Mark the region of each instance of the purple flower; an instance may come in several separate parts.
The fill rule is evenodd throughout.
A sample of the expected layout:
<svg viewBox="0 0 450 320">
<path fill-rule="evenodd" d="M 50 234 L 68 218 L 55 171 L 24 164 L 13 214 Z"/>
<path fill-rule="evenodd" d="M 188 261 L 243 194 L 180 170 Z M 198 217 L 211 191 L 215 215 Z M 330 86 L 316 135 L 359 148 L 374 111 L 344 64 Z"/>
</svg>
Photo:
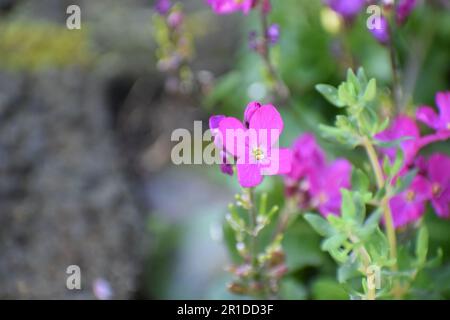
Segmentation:
<svg viewBox="0 0 450 320">
<path fill-rule="evenodd" d="M 395 228 L 399 228 L 404 226 L 421 218 L 425 210 L 426 201 L 430 199 L 431 191 L 430 183 L 424 177 L 417 175 L 407 189 L 401 193 L 391 198 L 389 202 Z"/>
<path fill-rule="evenodd" d="M 388 20 L 383 16 L 380 17 L 379 25 L 372 29 L 370 29 L 370 31 L 375 39 L 380 43 L 384 45 L 388 44 L 390 40 L 390 36 L 389 25 Z"/>
<path fill-rule="evenodd" d="M 350 188 L 351 184 L 351 165 L 346 159 L 337 159 L 328 166 L 325 167 L 311 175 L 310 179 L 311 183 L 310 189 L 311 191 L 311 203 L 313 207 L 318 209 L 321 214 L 326 217 L 330 214 L 339 215 L 340 213 L 342 199 L 340 190 L 343 188 Z"/>
<path fill-rule="evenodd" d="M 214 142 L 217 148 L 220 149 L 220 156 L 222 160 L 222 161 L 220 165 L 220 169 L 222 173 L 232 176 L 233 174 L 233 167 L 229 162 L 227 157 L 227 153 L 223 150 L 223 145 L 221 140 L 220 139 L 219 125 L 222 120 L 226 118 L 224 115 L 215 115 L 210 117 L 209 121 L 209 125 Z"/>
<path fill-rule="evenodd" d="M 234 170 L 233 172 L 233 167 L 228 161 L 226 152 L 221 151 L 222 164 L 221 162 L 220 167 L 221 172 L 227 175 L 232 176 L 233 176 Z"/>
<path fill-rule="evenodd" d="M 344 18 L 349 19 L 353 19 L 363 8 L 365 4 L 365 0 L 325 0 L 325 2 L 330 8 L 344 17 Z"/>
<path fill-rule="evenodd" d="M 164 15 L 168 13 L 171 7 L 171 1 L 169 0 L 157 0 L 154 6 L 154 8 L 159 14 Z"/>
<path fill-rule="evenodd" d="M 238 11 L 242 11 L 246 14 L 248 14 L 252 8 L 257 4 L 257 0 L 206 0 L 216 14 L 222 15 L 223 14 L 229 14 Z"/>
<path fill-rule="evenodd" d="M 409 138 L 399 143 L 405 157 L 405 164 L 406 166 L 412 163 L 420 148 L 423 144 L 421 143 L 419 130 L 414 120 L 405 115 L 399 115 L 397 117 L 389 128 L 379 133 L 375 136 L 379 141 L 388 142 L 403 138 Z M 380 148 L 380 150 L 383 154 L 387 155 L 392 162 L 395 160 L 396 152 L 396 147 L 389 147 L 387 148 Z"/>
<path fill-rule="evenodd" d="M 220 138 L 226 151 L 238 159 L 236 164 L 238 181 L 242 187 L 248 188 L 257 186 L 263 181 L 263 175 L 287 174 L 291 169 L 291 161 L 292 155 L 290 150 L 286 148 L 278 148 L 275 146 L 283 129 L 283 121 L 280 114 L 274 106 L 270 105 L 265 105 L 256 108 L 252 113 L 249 108 L 247 116 L 248 129 L 242 122 L 235 118 L 231 117 L 227 117 L 221 120 L 219 124 Z"/>
<path fill-rule="evenodd" d="M 397 2 L 396 11 L 396 20 L 399 25 L 403 24 L 407 19 L 416 6 L 417 2 L 416 0 L 400 0 Z"/>
<path fill-rule="evenodd" d="M 450 138 L 450 91 L 445 92 L 438 92 L 436 95 L 436 104 L 439 110 L 439 114 L 436 113 L 432 107 L 426 106 L 419 107 L 416 113 L 416 118 L 431 128 L 436 129 L 436 134 L 428 139 L 435 140 L 445 140 Z"/>
<path fill-rule="evenodd" d="M 266 30 L 268 40 L 271 45 L 275 45 L 278 42 L 280 34 L 280 28 L 278 24 L 273 24 Z"/>
<path fill-rule="evenodd" d="M 167 20 L 168 25 L 172 28 L 177 28 L 183 23 L 184 17 L 183 12 L 179 11 L 175 11 L 171 13 L 168 15 Z"/>
<path fill-rule="evenodd" d="M 316 143 L 316 139 L 312 133 L 305 133 L 296 139 L 293 144 L 292 150 L 293 152 L 292 167 L 291 171 L 287 176 L 290 180 L 298 181 L 303 178 L 310 176 L 323 168 L 326 164 L 325 158 L 325 154 L 318 144 Z"/>
<path fill-rule="evenodd" d="M 438 216 L 442 218 L 450 218 L 450 157 L 443 154 L 433 154 L 428 161 L 427 176 L 430 182 L 431 186 L 431 202 Z"/>
</svg>

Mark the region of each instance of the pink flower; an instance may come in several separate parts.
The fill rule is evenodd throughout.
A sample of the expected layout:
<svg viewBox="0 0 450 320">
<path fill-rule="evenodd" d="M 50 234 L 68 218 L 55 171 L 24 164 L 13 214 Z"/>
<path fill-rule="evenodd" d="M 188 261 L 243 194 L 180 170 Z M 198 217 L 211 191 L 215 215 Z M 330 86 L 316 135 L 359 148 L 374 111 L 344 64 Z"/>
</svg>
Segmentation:
<svg viewBox="0 0 450 320">
<path fill-rule="evenodd" d="M 241 11 L 246 15 L 261 2 L 263 12 L 268 13 L 271 9 L 270 0 L 207 0 L 208 4 L 210 5 L 212 9 L 215 13 L 220 15 L 233 13 L 237 11 Z"/>
<path fill-rule="evenodd" d="M 383 16 L 381 16 L 380 19 L 380 28 L 369 29 L 374 38 L 381 44 L 386 45 L 388 44 L 390 40 L 390 36 L 389 23 L 387 19 Z"/>
<path fill-rule="evenodd" d="M 292 155 L 290 150 L 286 148 L 277 148 L 276 145 L 283 129 L 283 121 L 280 114 L 274 106 L 270 105 L 263 105 L 253 102 L 248 105 L 245 112 L 246 118 L 246 124 L 233 117 L 226 117 L 220 120 L 218 129 L 220 133 L 219 140 L 228 154 L 236 157 L 237 161 L 236 167 L 238 180 L 241 186 L 248 188 L 258 186 L 262 181 L 264 175 L 287 174 L 291 169 L 291 161 Z"/>
<path fill-rule="evenodd" d="M 388 142 L 403 138 L 408 138 L 400 143 L 400 145 L 405 157 L 405 164 L 406 166 L 412 163 L 419 150 L 423 145 L 421 142 L 419 128 L 413 119 L 405 115 L 398 115 L 389 128 L 379 133 L 375 136 L 379 141 Z M 380 150 L 383 154 L 387 155 L 392 162 L 395 160 L 396 152 L 396 147 L 389 147 L 387 148 L 380 148 Z"/>
<path fill-rule="evenodd" d="M 396 20 L 398 24 L 403 24 L 407 19 L 414 9 L 418 1 L 414 0 L 399 0 L 398 2 L 397 0 L 396 13 Z"/>
<path fill-rule="evenodd" d="M 424 177 L 417 175 L 412 182 L 408 189 L 390 199 L 389 203 L 394 223 L 394 228 L 399 228 L 404 226 L 421 218 L 424 213 L 426 206 L 426 201 L 430 199 L 431 191 L 430 183 Z"/>
<path fill-rule="evenodd" d="M 315 173 L 320 170 L 324 167 L 326 163 L 325 158 L 325 154 L 317 143 L 315 138 L 312 133 L 306 133 L 298 137 L 294 142 L 292 148 L 293 152 L 292 171 L 286 176 L 290 179 L 295 180 L 299 180 L 310 175 Z"/>
<path fill-rule="evenodd" d="M 341 189 L 344 188 L 348 189 L 351 185 L 351 174 L 352 168 L 350 163 L 344 159 L 337 159 L 328 166 L 327 165 L 310 176 L 310 183 L 311 203 L 313 207 L 318 209 L 321 214 L 326 217 L 330 214 L 339 215 L 341 207 Z"/>
<path fill-rule="evenodd" d="M 427 172 L 427 176 L 430 182 L 431 186 L 431 202 L 438 216 L 442 218 L 450 218 L 450 157 L 443 154 L 433 154 L 428 161 Z"/>
<path fill-rule="evenodd" d="M 333 10 L 341 15 L 345 18 L 348 19 L 352 19 L 361 12 L 361 11 L 364 7 L 365 3 L 365 0 L 325 0 L 325 3 Z"/>
<path fill-rule="evenodd" d="M 432 107 L 426 106 L 419 107 L 416 113 L 416 118 L 431 128 L 436 129 L 436 135 L 433 136 L 434 140 L 445 140 L 450 138 L 450 91 L 445 92 L 438 92 L 436 95 L 436 104 L 439 110 L 439 114 L 436 113 Z"/>
<path fill-rule="evenodd" d="M 316 209 L 323 215 L 333 214 L 337 215 L 340 214 L 341 200 L 341 188 L 350 188 L 351 182 L 351 165 L 346 159 L 338 159 L 328 165 L 326 161 L 325 153 L 316 142 L 314 135 L 310 133 L 305 133 L 295 140 L 292 148 L 293 152 L 292 168 L 285 180 L 286 192 L 287 196 L 296 196 L 298 199 L 298 204 L 301 209 Z"/>
</svg>

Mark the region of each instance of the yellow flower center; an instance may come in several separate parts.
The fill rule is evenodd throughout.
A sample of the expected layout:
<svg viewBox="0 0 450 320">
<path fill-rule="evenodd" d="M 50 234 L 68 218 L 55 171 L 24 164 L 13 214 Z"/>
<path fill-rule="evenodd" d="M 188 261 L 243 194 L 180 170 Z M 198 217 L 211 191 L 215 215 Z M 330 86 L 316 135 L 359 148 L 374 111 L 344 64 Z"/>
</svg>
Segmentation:
<svg viewBox="0 0 450 320">
<path fill-rule="evenodd" d="M 256 160 L 259 161 L 263 160 L 265 158 L 264 151 L 260 148 L 254 148 L 253 151 L 253 155 Z"/>
<path fill-rule="evenodd" d="M 410 190 L 408 190 L 406 196 L 406 198 L 408 202 L 412 202 L 415 198 L 416 195 L 414 191 Z"/>
<path fill-rule="evenodd" d="M 322 192 L 321 194 L 320 192 L 319 198 L 319 202 L 322 204 L 326 203 L 328 200 L 328 195 L 326 193 Z"/>
<path fill-rule="evenodd" d="M 447 123 L 446 127 L 449 131 L 450 129 L 450 121 L 449 123 Z"/>
</svg>

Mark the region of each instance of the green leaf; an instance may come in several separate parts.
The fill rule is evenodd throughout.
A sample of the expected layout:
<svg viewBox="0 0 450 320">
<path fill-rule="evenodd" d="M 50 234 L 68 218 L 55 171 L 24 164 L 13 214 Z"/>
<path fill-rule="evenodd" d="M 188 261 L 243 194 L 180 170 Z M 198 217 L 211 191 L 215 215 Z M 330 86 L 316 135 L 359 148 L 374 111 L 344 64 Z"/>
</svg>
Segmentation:
<svg viewBox="0 0 450 320">
<path fill-rule="evenodd" d="M 369 102 L 373 100 L 376 96 L 377 85 L 376 84 L 376 79 L 371 79 L 367 85 L 363 96 L 363 100 L 366 102 Z"/>
<path fill-rule="evenodd" d="M 339 248 L 346 240 L 346 236 L 342 234 L 336 234 L 328 238 L 324 241 L 323 242 L 321 246 L 322 250 L 327 251 L 331 251 L 331 250 Z"/>
<path fill-rule="evenodd" d="M 347 72 L 347 83 L 351 85 L 353 92 L 355 95 L 361 91 L 361 85 L 358 78 L 357 78 L 352 69 L 348 69 Z"/>
<path fill-rule="evenodd" d="M 339 267 L 337 273 L 337 278 L 339 283 L 344 283 L 351 279 L 360 275 L 358 269 L 358 263 L 355 261 L 351 261 L 351 259 L 349 259 L 349 260 Z"/>
<path fill-rule="evenodd" d="M 395 190 L 395 192 L 396 194 L 401 193 L 407 189 L 411 184 L 413 180 L 417 174 L 417 169 L 413 169 L 415 170 L 412 170 L 403 176 L 399 177 L 398 181 L 397 179 L 397 184 Z"/>
<path fill-rule="evenodd" d="M 329 223 L 329 222 L 317 214 L 310 213 L 306 213 L 304 217 L 316 232 L 322 236 L 326 236 L 326 237 L 334 235 L 335 231 L 334 230 Z"/>
<path fill-rule="evenodd" d="M 315 86 L 316 90 L 322 94 L 327 100 L 327 101 L 336 106 L 340 108 L 344 107 L 346 105 L 338 99 L 338 92 L 336 88 L 330 85 L 324 84 L 319 84 Z"/>
<path fill-rule="evenodd" d="M 352 173 L 352 181 L 351 185 L 354 190 L 358 190 L 362 192 L 366 192 L 369 189 L 370 183 L 368 176 L 360 169 L 356 168 L 353 168 Z"/>
<path fill-rule="evenodd" d="M 380 207 L 376 210 L 368 217 L 363 226 L 364 227 L 359 230 L 359 236 L 362 238 L 367 238 L 378 228 L 381 217 L 383 213 L 382 209 Z"/>
<path fill-rule="evenodd" d="M 314 299 L 321 300 L 347 300 L 348 296 L 347 292 L 342 288 L 342 286 L 333 279 L 324 278 L 322 277 L 313 283 L 312 288 L 312 295 Z"/>
<path fill-rule="evenodd" d="M 366 77 L 364 69 L 361 67 L 359 67 L 357 72 L 357 76 L 360 84 L 364 87 L 367 85 L 367 81 L 368 81 L 367 77 Z"/>
<path fill-rule="evenodd" d="M 352 195 L 350 191 L 346 189 L 341 189 L 342 198 L 342 202 L 341 207 L 342 217 L 347 220 L 351 220 L 355 218 L 356 214 L 356 210 Z"/>
<path fill-rule="evenodd" d="M 402 142 L 414 139 L 415 138 L 411 137 L 407 136 L 408 137 L 402 137 L 394 140 L 388 141 L 383 141 L 375 139 L 374 140 L 374 144 L 379 147 L 384 148 L 390 148 L 395 147 L 400 148 L 401 146 L 401 142 Z"/>
<path fill-rule="evenodd" d="M 429 237 L 428 229 L 423 225 L 420 229 L 418 233 L 416 247 L 416 252 L 417 262 L 419 266 L 423 266 L 425 264 L 428 251 L 428 247 Z"/>
<path fill-rule="evenodd" d="M 394 163 L 390 171 L 390 176 L 392 177 L 396 175 L 399 172 L 403 165 L 404 161 L 404 154 L 401 148 L 398 148 L 396 154 L 395 162 Z"/>
</svg>

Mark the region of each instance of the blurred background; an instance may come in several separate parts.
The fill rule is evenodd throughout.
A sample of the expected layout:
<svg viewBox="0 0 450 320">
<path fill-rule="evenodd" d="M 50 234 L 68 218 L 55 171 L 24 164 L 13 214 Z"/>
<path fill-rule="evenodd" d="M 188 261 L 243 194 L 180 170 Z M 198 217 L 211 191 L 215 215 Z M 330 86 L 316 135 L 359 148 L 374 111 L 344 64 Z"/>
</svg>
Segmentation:
<svg viewBox="0 0 450 320">
<path fill-rule="evenodd" d="M 215 16 L 203 0 L 178 1 L 183 7 L 184 21 L 194 48 L 186 59 L 186 68 L 175 75 L 161 67 L 161 26 L 151 0 L 40 0 L 0 0 L 0 298 L 13 299 L 35 298 L 66 299 L 224 299 L 237 297 L 227 292 L 226 286 L 230 278 L 224 267 L 232 261 L 226 245 L 233 251 L 229 233 L 222 226 L 227 205 L 239 189 L 235 179 L 225 176 L 214 166 L 176 166 L 171 163 L 171 132 L 178 127 L 193 130 L 193 120 L 202 120 L 206 131 L 210 114 L 224 113 L 240 117 L 249 100 L 268 100 L 269 95 L 260 58 L 248 47 L 248 33 L 259 26 L 256 16 L 245 17 L 241 14 Z M 316 83 L 339 84 L 348 67 L 364 65 L 367 75 L 377 78 L 382 89 L 390 84 L 389 52 L 371 37 L 366 28 L 364 14 L 342 31 L 329 23 L 321 1 L 299 0 L 274 1 L 270 20 L 281 26 L 280 44 L 273 48 L 275 62 L 292 93 L 291 99 L 280 107 L 286 127 L 281 144 L 287 146 L 303 131 L 317 132 L 318 123 L 331 123 L 337 112 L 313 89 Z M 434 105 L 434 92 L 450 89 L 450 19 L 448 1 L 430 0 L 412 15 L 399 39 L 399 54 L 410 96 L 407 112 L 412 112 L 418 104 Z M 290 299 L 347 298 L 346 293 L 336 284 L 333 261 L 319 249 L 320 238 L 299 218 L 288 231 L 284 243 L 289 273 L 281 285 L 280 297 Z M 424 287 L 423 298 L 450 298 L 450 259 L 446 254 L 443 267 L 433 275 L 424 275 L 424 284 L 433 284 L 433 297 Z M 437 219 L 430 208 L 425 220 L 431 229 L 431 253 L 441 246 L 446 253 L 450 252 L 450 222 Z M 344 155 L 355 163 L 364 158 L 358 151 L 349 151 L 319 139 L 331 158 Z M 264 182 L 262 189 L 269 191 L 274 203 L 283 203 L 283 179 L 275 178 Z M 67 7 L 73 3 L 81 7 L 81 30 L 66 29 Z M 81 271 L 82 290 L 68 290 L 66 268 L 77 264 Z M 448 142 L 429 146 L 423 153 L 450 152 Z M 408 239 L 408 230 L 403 230 L 400 238 Z"/>
</svg>

